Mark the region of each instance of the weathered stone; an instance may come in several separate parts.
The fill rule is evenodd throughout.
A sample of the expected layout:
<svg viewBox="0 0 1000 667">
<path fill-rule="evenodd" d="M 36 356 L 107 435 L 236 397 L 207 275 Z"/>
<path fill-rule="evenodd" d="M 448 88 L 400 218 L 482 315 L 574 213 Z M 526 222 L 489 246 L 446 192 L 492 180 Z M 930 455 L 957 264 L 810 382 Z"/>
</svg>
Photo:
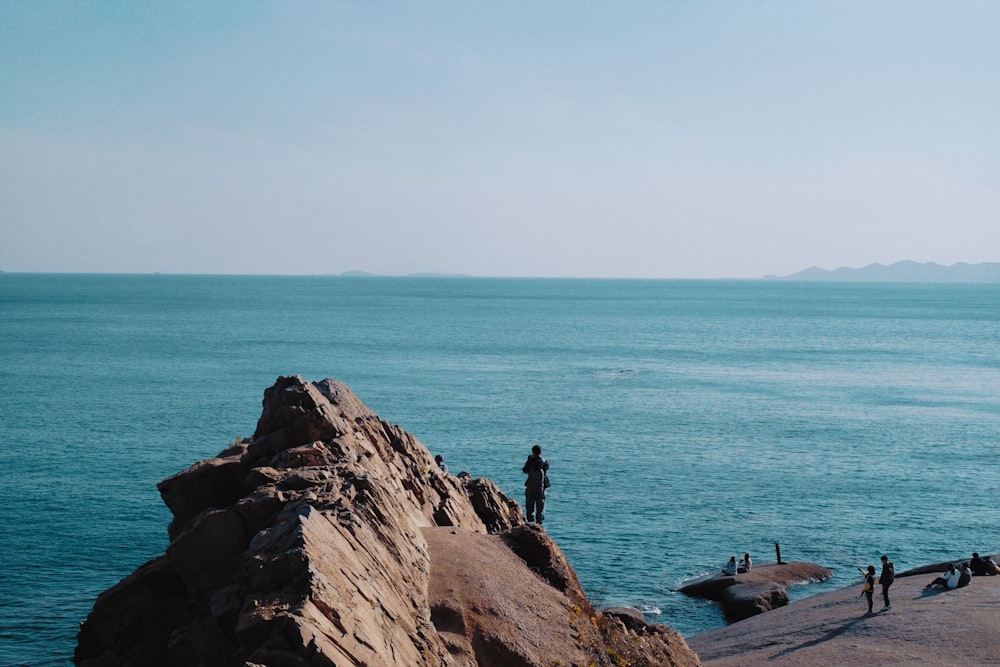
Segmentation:
<svg viewBox="0 0 1000 667">
<path fill-rule="evenodd" d="M 284 495 L 276 488 L 267 486 L 259 489 L 238 501 L 232 508 L 242 519 L 247 527 L 248 534 L 254 535 L 265 529 L 275 518 L 285 505 Z"/>
<path fill-rule="evenodd" d="M 575 574 L 562 552 L 537 524 L 523 524 L 501 534 L 511 550 L 535 572 L 557 590 L 566 591 L 568 587 L 580 588 Z"/>
<path fill-rule="evenodd" d="M 332 406 L 314 386 L 298 377 L 281 377 L 272 387 L 265 391 L 262 413 L 247 452 L 253 458 L 271 456 L 288 449 L 313 442 L 336 438 L 344 433 L 342 420 L 338 420 Z"/>
<path fill-rule="evenodd" d="M 605 614 L 616 618 L 621 621 L 624 627 L 633 630 L 639 629 L 649 625 L 640 610 L 630 607 L 610 607 L 602 610 Z"/>
<path fill-rule="evenodd" d="M 189 622 L 191 614 L 191 600 L 182 581 L 164 555 L 145 564 L 119 583 L 99 596 L 87 620 L 81 627 L 74 655 L 75 664 L 96 667 L 106 664 L 120 664 L 141 645 L 151 652 L 159 651 L 165 657 L 167 643 L 176 628 Z"/>
<path fill-rule="evenodd" d="M 320 442 L 316 441 L 310 444 L 292 448 L 279 453 L 269 462 L 273 468 L 294 468 L 324 466 L 329 464 L 331 451 Z"/>
<path fill-rule="evenodd" d="M 193 623 L 174 632 L 167 646 L 167 651 L 172 665 L 192 667 L 210 667 L 225 664 L 234 647 L 225 635 L 216 618 L 202 618 L 198 619 Z"/>
<path fill-rule="evenodd" d="M 162 497 L 174 515 L 166 555 L 144 566 L 100 597 L 80 631 L 76 662 L 89 665 L 222 665 L 389 665 L 426 666 L 578 663 L 611 664 L 609 651 L 632 656 L 632 664 L 695 665 L 699 663 L 678 635 L 664 626 L 625 625 L 592 609 L 563 553 L 538 526 L 525 526 L 521 508 L 487 479 L 448 475 L 437 468 L 429 451 L 410 434 L 378 418 L 342 384 L 329 379 L 314 384 L 297 377 L 282 377 L 266 393 L 253 439 L 229 447 L 217 457 L 196 464 L 159 484 Z M 479 563 L 465 562 L 477 577 L 490 577 L 492 562 L 506 562 L 510 568 L 506 586 L 495 580 L 493 598 L 468 598 L 470 605 L 509 615 L 509 622 L 495 626 L 473 611 L 429 599 L 433 556 L 424 531 L 450 525 L 464 536 L 503 533 L 482 544 L 487 550 Z M 520 610 L 520 601 L 507 598 L 526 584 L 543 606 Z M 536 624 L 539 635 L 528 648 L 514 630 L 525 623 Z M 562 643 L 544 647 L 547 636 L 560 636 Z"/>
<path fill-rule="evenodd" d="M 198 516 L 184 532 L 171 542 L 167 549 L 167 557 L 190 591 L 196 594 L 207 593 L 227 585 L 237 578 L 247 541 L 243 523 L 238 514 L 230 510 L 209 510 Z"/>
<path fill-rule="evenodd" d="M 460 528 L 424 528 L 432 564 L 429 588 L 431 619 L 449 654 L 443 665 L 484 665 L 538 667 L 553 665 L 626 665 L 649 667 L 691 666 L 700 664 L 679 634 L 664 626 L 647 624 L 640 616 L 627 627 L 616 616 L 593 609 L 554 542 L 533 525 L 518 527 L 501 536 L 470 533 Z M 533 561 L 529 563 L 502 545 L 513 542 L 523 546 Z M 568 570 L 559 579 L 565 587 L 554 587 L 544 576 L 564 567 Z"/>
<path fill-rule="evenodd" d="M 774 582 L 763 582 L 765 583 L 733 585 L 722 590 L 719 596 L 726 618 L 732 621 L 741 620 L 788 604 L 789 600 L 785 587 Z"/>
<path fill-rule="evenodd" d="M 718 601 L 722 604 L 724 614 L 731 621 L 740 620 L 788 604 L 786 586 L 824 581 L 834 575 L 832 570 L 812 563 L 794 562 L 757 564 L 751 572 L 729 575 L 720 572 L 694 580 L 681 587 L 679 591 L 687 595 Z"/>
<path fill-rule="evenodd" d="M 248 472 L 245 463 L 238 457 L 210 459 L 196 463 L 185 470 L 164 480 L 157 485 L 162 499 L 174 516 L 169 532 L 171 539 L 179 535 L 193 518 L 206 509 L 219 509 L 226 508 L 240 499 L 244 494 L 242 481 Z"/>
<path fill-rule="evenodd" d="M 486 478 L 474 479 L 467 477 L 462 479 L 462 483 L 476 513 L 484 523 L 490 532 L 502 532 L 524 523 L 524 518 L 521 509 L 514 500 L 502 494 L 493 482 Z"/>
</svg>

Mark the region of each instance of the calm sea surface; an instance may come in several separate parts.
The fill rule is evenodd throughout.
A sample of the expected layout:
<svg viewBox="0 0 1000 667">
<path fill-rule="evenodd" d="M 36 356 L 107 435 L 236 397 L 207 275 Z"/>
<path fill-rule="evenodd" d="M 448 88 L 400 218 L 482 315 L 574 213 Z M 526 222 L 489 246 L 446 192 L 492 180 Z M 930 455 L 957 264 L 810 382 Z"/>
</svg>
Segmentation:
<svg viewBox="0 0 1000 667">
<path fill-rule="evenodd" d="M 715 606 L 674 593 L 678 585 L 747 550 L 760 562 L 772 560 L 777 542 L 785 559 L 813 561 L 836 569 L 832 582 L 792 590 L 799 597 L 853 583 L 856 568 L 889 553 L 899 569 L 980 551 L 1000 552 L 1000 442 L 1000 285 L 846 284 L 725 281 L 535 280 L 522 279 L 41 275 L 0 275 L 0 665 L 69 665 L 78 629 L 98 594 L 165 549 L 169 517 L 154 484 L 254 431 L 263 392 L 280 374 L 343 380 L 379 415 L 411 432 L 458 471 L 491 478 L 522 503 L 521 464 L 531 445 L 539 442 L 552 465 L 546 528 L 563 548 L 595 603 L 634 606 L 689 636 L 724 624 Z"/>
</svg>

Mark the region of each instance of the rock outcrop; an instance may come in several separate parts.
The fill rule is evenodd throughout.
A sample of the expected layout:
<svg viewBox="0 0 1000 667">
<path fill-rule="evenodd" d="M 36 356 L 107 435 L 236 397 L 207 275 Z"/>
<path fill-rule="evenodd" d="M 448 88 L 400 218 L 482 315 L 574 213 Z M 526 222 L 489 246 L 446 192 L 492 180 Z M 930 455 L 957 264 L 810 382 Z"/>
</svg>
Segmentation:
<svg viewBox="0 0 1000 667">
<path fill-rule="evenodd" d="M 738 621 L 789 604 L 786 586 L 824 581 L 833 575 L 832 570 L 811 563 L 795 562 L 782 562 L 757 565 L 750 572 L 733 575 L 717 573 L 692 581 L 677 589 L 686 595 L 719 601 L 728 621 Z"/>
<path fill-rule="evenodd" d="M 865 665 L 920 667 L 968 667 L 1000 664 L 1000 642 L 996 639 L 1000 621 L 1000 576 L 976 576 L 968 587 L 952 590 L 927 590 L 924 586 L 935 578 L 937 571 L 921 576 L 898 577 L 891 588 L 892 609 L 868 614 L 866 601 L 861 595 L 862 578 L 858 574 L 849 586 L 792 602 L 787 606 L 687 639 L 707 667 L 811 667 Z"/>
<path fill-rule="evenodd" d="M 521 508 L 487 479 L 448 475 L 437 468 L 427 449 L 408 433 L 374 415 L 345 385 L 329 379 L 313 384 L 299 377 L 282 377 L 265 392 L 262 412 L 254 436 L 159 483 L 160 495 L 173 514 L 168 550 L 101 595 L 78 634 L 75 663 L 84 666 L 214 666 L 481 665 L 700 665 L 697 657 L 674 630 L 623 615 L 594 611 L 559 548 L 537 525 L 525 524 Z"/>
</svg>

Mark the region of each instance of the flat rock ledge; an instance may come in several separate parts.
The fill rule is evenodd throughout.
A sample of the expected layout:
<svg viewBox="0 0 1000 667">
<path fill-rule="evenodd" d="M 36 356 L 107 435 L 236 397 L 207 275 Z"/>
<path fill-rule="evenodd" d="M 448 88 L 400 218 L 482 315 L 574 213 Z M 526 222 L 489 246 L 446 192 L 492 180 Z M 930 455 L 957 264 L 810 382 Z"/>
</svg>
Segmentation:
<svg viewBox="0 0 1000 667">
<path fill-rule="evenodd" d="M 172 513 L 167 550 L 100 595 L 79 633 L 73 662 L 83 667 L 342 667 L 354 666 L 461 667 L 569 665 L 699 667 L 701 662 L 678 633 L 668 627 L 593 609 L 559 547 L 535 524 L 525 524 L 522 508 L 487 479 L 443 473 L 415 437 L 375 415 L 343 384 L 330 379 L 314 383 L 295 376 L 281 378 L 264 392 L 262 413 L 253 436 L 159 483 L 161 497 Z"/>
<path fill-rule="evenodd" d="M 814 564 L 803 562 L 784 562 L 755 565 L 751 572 L 728 575 L 720 572 L 691 581 L 677 590 L 687 595 L 716 601 L 721 604 L 725 616 L 730 622 L 742 620 L 788 604 L 789 600 L 786 588 L 793 585 L 821 582 L 833 576 L 833 570 Z"/>
<path fill-rule="evenodd" d="M 687 639 L 706 667 L 832 667 L 877 665 L 881 667 L 968 667 L 1000 664 L 1000 576 L 974 576 L 968 586 L 953 590 L 925 588 L 941 572 L 935 563 L 926 571 L 898 577 L 890 589 L 892 609 L 882 610 L 880 590 L 875 592 L 876 612 L 868 615 L 866 601 L 861 595 L 861 577 L 846 587 L 794 602 L 782 608 Z"/>
</svg>

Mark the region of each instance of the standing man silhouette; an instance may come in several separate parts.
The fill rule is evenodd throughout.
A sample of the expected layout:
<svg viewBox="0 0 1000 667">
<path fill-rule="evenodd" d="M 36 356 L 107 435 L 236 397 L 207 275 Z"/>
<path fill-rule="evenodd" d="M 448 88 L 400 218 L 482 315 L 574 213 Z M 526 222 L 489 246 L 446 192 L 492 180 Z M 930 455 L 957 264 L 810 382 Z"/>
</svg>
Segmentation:
<svg viewBox="0 0 1000 667">
<path fill-rule="evenodd" d="M 881 555 L 882 567 L 879 579 L 882 589 L 884 604 L 883 610 L 890 610 L 891 606 L 889 596 L 889 589 L 894 580 L 894 564 L 890 561 L 886 555 Z"/>
<path fill-rule="evenodd" d="M 528 476 L 525 485 L 526 517 L 528 522 L 533 522 L 537 516 L 537 523 L 541 524 L 544 519 L 545 492 L 549 485 L 546 473 L 550 465 L 541 455 L 541 449 L 540 445 L 534 445 L 522 469 Z"/>
</svg>

